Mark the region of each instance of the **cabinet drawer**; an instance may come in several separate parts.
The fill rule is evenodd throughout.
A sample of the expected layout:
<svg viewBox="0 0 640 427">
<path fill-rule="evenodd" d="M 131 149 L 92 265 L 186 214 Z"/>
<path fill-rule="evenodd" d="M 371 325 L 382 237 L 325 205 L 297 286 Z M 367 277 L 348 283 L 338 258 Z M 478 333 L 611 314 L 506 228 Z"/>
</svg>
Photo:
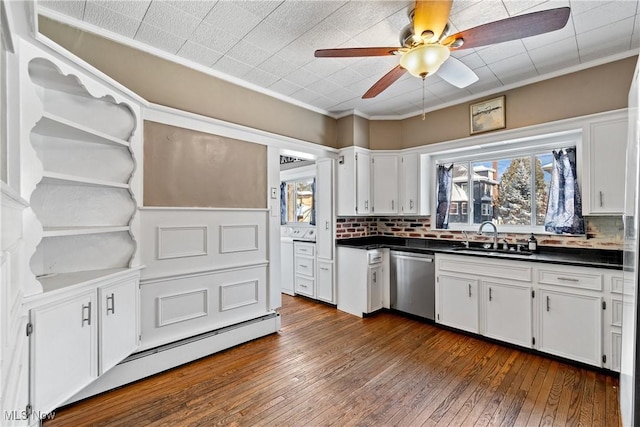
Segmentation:
<svg viewBox="0 0 640 427">
<path fill-rule="evenodd" d="M 295 254 L 298 255 L 308 256 L 312 257 L 315 256 L 315 245 L 311 244 L 306 244 L 296 243 L 295 246 Z"/>
<path fill-rule="evenodd" d="M 603 281 L 602 274 L 587 272 L 570 271 L 568 272 L 558 271 L 547 269 L 540 269 L 538 281 L 541 284 L 557 285 L 592 290 L 601 291 Z"/>
<path fill-rule="evenodd" d="M 315 282 L 313 279 L 309 279 L 302 277 L 296 276 L 295 281 L 295 293 L 311 297 L 315 297 Z"/>
<path fill-rule="evenodd" d="M 312 278 L 315 276 L 315 261 L 313 258 L 301 257 L 295 257 L 295 273 L 298 274 L 308 276 Z"/>
</svg>

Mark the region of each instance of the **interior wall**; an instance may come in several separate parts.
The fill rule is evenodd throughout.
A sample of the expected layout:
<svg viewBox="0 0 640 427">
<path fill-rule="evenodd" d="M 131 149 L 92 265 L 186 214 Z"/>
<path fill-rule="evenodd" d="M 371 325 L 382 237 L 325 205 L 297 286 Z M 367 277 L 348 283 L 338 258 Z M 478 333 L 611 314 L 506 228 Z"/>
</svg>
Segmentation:
<svg viewBox="0 0 640 427">
<path fill-rule="evenodd" d="M 369 145 L 370 149 L 375 150 L 386 149 L 389 147 L 401 147 L 402 143 L 402 121 L 398 120 L 373 120 L 369 122 L 369 132 L 370 136 Z"/>
<path fill-rule="evenodd" d="M 144 121 L 144 206 L 181 207 L 252 208 L 267 208 L 267 146 L 261 145 L 149 121 Z"/>
<path fill-rule="evenodd" d="M 41 16 L 38 23 L 40 32 L 150 102 L 254 128 L 331 147 L 336 147 L 337 125 L 335 119 L 285 102 L 147 53 Z"/>
<path fill-rule="evenodd" d="M 511 129 L 619 109 L 627 107 L 627 98 L 637 59 L 635 56 L 510 90 L 484 99 L 489 99 L 505 94 L 506 129 Z M 402 140 L 400 145 L 389 140 L 388 145 L 376 144 L 377 149 L 397 149 L 413 147 L 463 138 L 470 136 L 469 102 L 428 113 L 425 121 L 421 121 L 421 115 L 402 120 Z"/>
</svg>

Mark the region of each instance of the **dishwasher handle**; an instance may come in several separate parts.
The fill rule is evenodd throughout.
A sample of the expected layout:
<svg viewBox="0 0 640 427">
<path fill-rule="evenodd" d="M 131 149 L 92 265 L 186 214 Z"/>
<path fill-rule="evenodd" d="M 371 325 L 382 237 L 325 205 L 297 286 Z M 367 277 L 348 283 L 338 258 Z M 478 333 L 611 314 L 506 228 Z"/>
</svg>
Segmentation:
<svg viewBox="0 0 640 427">
<path fill-rule="evenodd" d="M 416 260 L 424 262 L 434 262 L 434 255 L 430 254 L 415 253 L 407 252 L 395 251 L 391 251 L 390 255 L 392 258 L 401 259 L 405 259 Z"/>
</svg>

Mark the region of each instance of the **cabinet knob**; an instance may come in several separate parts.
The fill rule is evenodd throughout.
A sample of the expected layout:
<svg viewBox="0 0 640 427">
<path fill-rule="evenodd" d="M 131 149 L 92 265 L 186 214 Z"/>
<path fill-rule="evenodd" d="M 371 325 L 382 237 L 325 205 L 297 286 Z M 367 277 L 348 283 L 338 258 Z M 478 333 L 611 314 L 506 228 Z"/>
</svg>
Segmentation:
<svg viewBox="0 0 640 427">
<path fill-rule="evenodd" d="M 489 301 L 492 301 L 492 289 L 493 288 L 489 287 Z"/>
<path fill-rule="evenodd" d="M 472 284 L 468 284 L 468 296 L 470 297 L 472 296 L 471 285 Z"/>
<path fill-rule="evenodd" d="M 549 312 L 550 310 L 550 297 L 548 296 L 546 296 L 546 311 Z"/>
<path fill-rule="evenodd" d="M 413 208 L 414 203 L 412 199 L 410 199 L 409 204 L 410 209 L 414 209 Z"/>
<path fill-rule="evenodd" d="M 601 191 L 599 191 L 599 201 L 600 207 L 603 207 L 603 192 Z"/>
</svg>

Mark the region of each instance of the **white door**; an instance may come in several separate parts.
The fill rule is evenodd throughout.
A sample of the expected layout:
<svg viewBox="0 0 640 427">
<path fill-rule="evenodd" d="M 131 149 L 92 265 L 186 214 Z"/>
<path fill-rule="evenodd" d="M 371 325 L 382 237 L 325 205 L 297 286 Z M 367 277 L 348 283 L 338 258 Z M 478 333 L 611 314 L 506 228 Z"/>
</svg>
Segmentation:
<svg viewBox="0 0 640 427">
<path fill-rule="evenodd" d="M 98 297 L 100 302 L 99 367 L 99 374 L 101 375 L 123 360 L 137 349 L 139 344 L 139 291 L 137 278 L 113 284 L 103 286 L 98 289 Z"/>
<path fill-rule="evenodd" d="M 371 175 L 370 171 L 371 167 L 371 157 L 369 153 L 363 152 L 358 152 L 356 156 L 356 213 L 359 215 L 365 215 L 371 212 L 370 198 L 371 194 L 370 190 L 371 186 Z"/>
<path fill-rule="evenodd" d="M 333 262 L 330 262 L 318 259 L 317 264 L 316 290 L 317 294 L 317 299 L 333 304 L 336 303 L 335 297 L 333 273 Z"/>
<path fill-rule="evenodd" d="M 437 286 L 437 302 L 438 312 L 436 318 L 437 322 L 448 326 L 475 333 L 479 333 L 478 302 L 478 281 L 475 279 L 469 279 L 442 275 L 438 277 Z"/>
<path fill-rule="evenodd" d="M 398 204 L 398 191 L 399 161 L 398 156 L 394 154 L 379 154 L 373 155 L 372 164 L 373 186 L 373 203 L 371 212 L 375 214 L 391 214 L 398 213 L 399 209 Z"/>
<path fill-rule="evenodd" d="M 596 366 L 601 366 L 602 348 L 601 344 L 602 326 L 602 314 L 601 297 L 567 293 L 553 290 L 541 290 L 540 295 L 539 307 L 540 311 L 540 325 L 539 350 Z"/>
<path fill-rule="evenodd" d="M 383 287 L 382 268 L 381 264 L 376 266 L 370 266 L 368 272 L 368 277 L 367 308 L 368 308 L 367 312 L 370 313 L 383 308 Z"/>
<path fill-rule="evenodd" d="M 412 154 L 403 155 L 401 159 L 400 188 L 401 199 L 400 202 L 400 213 L 405 214 L 418 214 L 419 186 L 419 157 L 416 153 Z"/>
<path fill-rule="evenodd" d="M 280 288 L 282 292 L 290 295 L 294 295 L 294 246 L 293 241 L 281 241 L 281 283 Z"/>
<path fill-rule="evenodd" d="M 591 124 L 590 131 L 588 169 L 590 189 L 590 200 L 589 207 L 592 214 L 622 213 L 624 205 L 625 173 L 625 164 L 627 133 L 627 119 L 622 119 L 614 121 Z"/>
<path fill-rule="evenodd" d="M 322 159 L 317 161 L 316 184 L 316 193 L 315 197 L 316 209 L 316 243 L 317 257 L 326 260 L 333 260 L 334 233 L 333 208 L 333 159 Z"/>
<path fill-rule="evenodd" d="M 32 309 L 30 314 L 33 331 L 31 338 L 30 391 L 33 410 L 48 413 L 59 406 L 94 380 L 97 376 L 97 341 L 96 312 L 97 308 L 95 291 L 91 290 L 70 298 L 44 306 Z"/>
<path fill-rule="evenodd" d="M 483 291 L 483 335 L 500 340 L 527 347 L 532 347 L 532 301 L 531 286 L 515 286 L 482 281 Z"/>
</svg>

